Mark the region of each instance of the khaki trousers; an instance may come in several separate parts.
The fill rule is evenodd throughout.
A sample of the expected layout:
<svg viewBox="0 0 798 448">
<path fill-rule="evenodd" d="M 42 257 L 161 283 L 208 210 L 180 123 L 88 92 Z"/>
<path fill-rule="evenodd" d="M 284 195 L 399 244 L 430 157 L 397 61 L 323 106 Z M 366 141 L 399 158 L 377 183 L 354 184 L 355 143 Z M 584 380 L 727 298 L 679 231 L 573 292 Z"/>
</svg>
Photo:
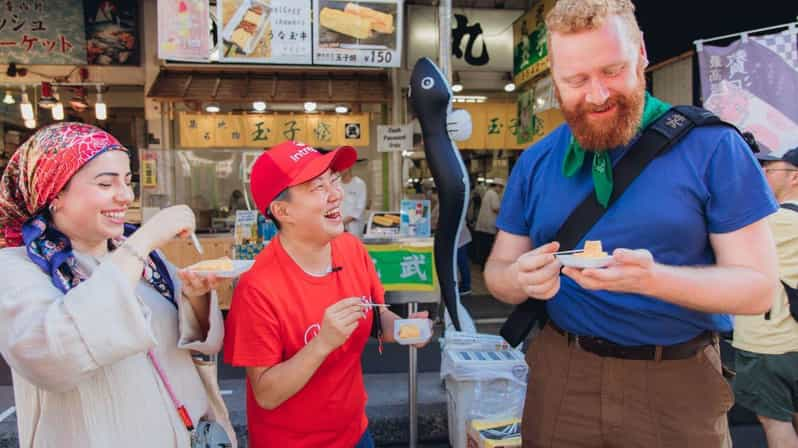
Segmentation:
<svg viewBox="0 0 798 448">
<path fill-rule="evenodd" d="M 690 358 L 681 360 L 647 361 L 601 357 L 583 350 L 547 325 L 533 341 L 526 355 L 530 373 L 522 425 L 523 448 L 613 448 L 618 447 L 667 448 L 729 448 L 731 443 L 726 414 L 733 404 L 733 395 L 730 387 L 722 375 L 719 350 L 716 344 L 709 345 Z"/>
</svg>

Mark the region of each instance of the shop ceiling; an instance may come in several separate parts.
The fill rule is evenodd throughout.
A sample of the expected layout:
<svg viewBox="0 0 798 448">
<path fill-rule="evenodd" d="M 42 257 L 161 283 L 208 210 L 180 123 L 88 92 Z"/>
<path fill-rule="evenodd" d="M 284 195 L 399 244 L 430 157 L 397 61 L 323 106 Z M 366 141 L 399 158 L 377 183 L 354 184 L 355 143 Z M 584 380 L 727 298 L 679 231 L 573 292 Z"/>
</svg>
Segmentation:
<svg viewBox="0 0 798 448">
<path fill-rule="evenodd" d="M 263 101 L 274 103 L 294 103 L 308 101 L 316 101 L 340 103 L 388 103 L 391 98 L 391 87 L 388 73 L 384 70 L 365 69 L 353 70 L 309 70 L 305 69 L 251 70 L 244 68 L 215 68 L 199 69 L 195 67 L 189 69 L 171 68 L 162 68 L 146 96 L 166 101 L 201 101 L 234 102 Z"/>
</svg>

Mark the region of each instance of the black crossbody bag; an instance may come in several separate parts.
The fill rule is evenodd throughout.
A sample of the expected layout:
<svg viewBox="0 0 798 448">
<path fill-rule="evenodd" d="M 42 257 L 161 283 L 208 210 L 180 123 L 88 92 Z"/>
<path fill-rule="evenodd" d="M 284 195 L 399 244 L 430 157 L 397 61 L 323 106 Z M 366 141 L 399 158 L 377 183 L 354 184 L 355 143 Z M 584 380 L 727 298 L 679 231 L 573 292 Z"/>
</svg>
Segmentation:
<svg viewBox="0 0 798 448">
<path fill-rule="evenodd" d="M 675 106 L 646 128 L 640 137 L 613 168 L 614 185 L 612 194 L 606 209 L 599 204 L 592 189 L 584 200 L 573 210 L 559 230 L 555 240 L 560 242 L 560 250 L 574 249 L 584 236 L 617 200 L 648 164 L 653 159 L 665 153 L 691 130 L 698 126 L 721 125 L 729 126 L 739 132 L 736 127 L 721 120 L 715 115 L 704 109 L 691 106 Z M 512 346 L 519 346 L 535 326 L 542 327 L 547 321 L 546 300 L 529 299 L 515 307 L 500 331 L 501 336 Z"/>
</svg>

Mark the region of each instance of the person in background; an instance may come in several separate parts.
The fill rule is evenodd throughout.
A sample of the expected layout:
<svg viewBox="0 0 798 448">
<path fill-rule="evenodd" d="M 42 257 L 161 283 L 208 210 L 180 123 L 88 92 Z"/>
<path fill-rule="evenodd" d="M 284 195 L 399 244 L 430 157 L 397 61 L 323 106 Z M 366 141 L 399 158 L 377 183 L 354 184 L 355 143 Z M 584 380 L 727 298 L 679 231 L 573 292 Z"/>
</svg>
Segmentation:
<svg viewBox="0 0 798 448">
<path fill-rule="evenodd" d="M 212 403 L 222 403 L 220 395 L 211 396 L 192 359 L 192 351 L 210 356 L 220 351 L 224 330 L 219 304 L 208 292 L 219 283 L 215 276 L 204 277 L 177 270 L 156 251 L 178 235 L 185 236 L 194 231 L 194 214 L 184 204 L 161 210 L 137 230 L 128 233 L 123 218 L 134 197 L 128 151 L 114 137 L 99 128 L 79 123 L 61 123 L 41 128 L 15 152 L 0 184 L 0 222 L 8 247 L 0 251 L 3 274 L 0 281 L 0 352 L 12 370 L 20 444 L 24 447 L 190 447 L 189 425 L 195 426 L 202 419 L 223 421 L 229 440 L 235 440 L 225 409 L 212 407 Z M 170 399 L 165 381 L 169 382 L 182 407 Z"/>
<path fill-rule="evenodd" d="M 342 208 L 343 220 L 346 231 L 357 237 L 361 237 L 363 232 L 364 226 L 363 215 L 365 210 L 367 199 L 366 183 L 359 177 L 354 175 L 351 167 L 340 174 L 344 196 L 341 208 Z"/>
<path fill-rule="evenodd" d="M 786 288 L 798 288 L 798 211 L 786 207 L 798 207 L 798 148 L 786 152 L 782 157 L 759 153 L 755 156 L 761 163 L 766 179 L 778 202 L 785 205 L 767 219 L 775 240 L 779 263 L 779 279 L 776 283 L 776 292 L 770 309 L 766 314 L 735 316 L 733 345 L 736 349 L 735 358 L 736 375 L 733 383 L 736 400 L 738 404 L 754 412 L 764 427 L 769 448 L 798 447 L 798 435 L 796 431 L 798 407 L 798 323 L 791 314 Z"/>
<path fill-rule="evenodd" d="M 547 15 L 548 46 L 553 83 L 566 123 L 525 151 L 514 165 L 497 221 L 499 232 L 485 271 L 486 284 L 493 296 L 512 305 L 535 299 L 544 301 L 549 321 L 531 343 L 525 358 L 531 367 L 522 424 L 523 447 L 690 447 L 715 448 L 732 446 L 726 416 L 735 398 L 722 373 L 717 333 L 732 331 L 732 314 L 762 315 L 771 306 L 777 283 L 776 252 L 766 218 L 778 208 L 752 152 L 739 134 L 728 126 L 701 126 L 692 129 L 665 153 L 652 160 L 616 201 L 609 201 L 613 190 L 612 165 L 633 150 L 641 131 L 669 111 L 671 106 L 646 93 L 645 76 L 647 53 L 631 0 L 559 0 Z M 566 268 L 554 253 L 559 250 L 558 229 L 586 197 L 606 212 L 572 249 L 582 248 L 586 240 L 600 241 L 611 257 L 609 266 L 599 269 Z"/>
<path fill-rule="evenodd" d="M 231 194 L 228 205 L 228 209 L 230 214 L 235 216 L 237 210 L 247 210 L 248 208 L 246 203 L 246 199 L 241 191 L 236 189 Z"/>
<path fill-rule="evenodd" d="M 261 154 L 253 166 L 251 177 L 252 196 L 259 211 L 274 220 L 280 230 L 277 235 L 256 258 L 254 266 L 238 280 L 227 321 L 225 360 L 235 366 L 245 367 L 247 374 L 247 419 L 251 447 L 332 448 L 373 448 L 365 407 L 367 398 L 362 374 L 361 355 L 370 334 L 376 335 L 381 343 L 394 341 L 394 323 L 399 317 L 384 307 L 384 291 L 371 258 L 364 245 L 350 233 L 344 232 L 342 207 L 343 193 L 340 174 L 355 163 L 356 153 L 353 147 L 342 147 L 323 155 L 313 148 L 299 142 L 287 141 Z M 427 311 L 410 316 L 427 319 Z"/>
<path fill-rule="evenodd" d="M 493 179 L 487 190 L 482 197 L 481 203 L 474 231 L 476 262 L 483 268 L 489 255 L 495 239 L 497 231 L 496 222 L 501 203 L 501 197 L 505 184 L 505 179 L 497 177 Z"/>
</svg>

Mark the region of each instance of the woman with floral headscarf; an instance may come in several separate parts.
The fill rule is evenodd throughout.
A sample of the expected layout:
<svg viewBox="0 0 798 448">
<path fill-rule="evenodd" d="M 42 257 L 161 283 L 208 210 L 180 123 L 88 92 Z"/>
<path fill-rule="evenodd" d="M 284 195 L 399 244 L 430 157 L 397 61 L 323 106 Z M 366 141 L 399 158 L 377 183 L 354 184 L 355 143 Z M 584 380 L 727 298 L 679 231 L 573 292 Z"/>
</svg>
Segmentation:
<svg viewBox="0 0 798 448">
<path fill-rule="evenodd" d="M 213 355 L 222 348 L 223 324 L 217 301 L 208 294 L 219 279 L 177 271 L 155 251 L 177 235 L 185 236 L 194 231 L 194 215 L 186 205 L 165 208 L 135 232 L 124 225 L 125 212 L 133 199 L 129 154 L 113 136 L 93 126 L 75 123 L 62 123 L 40 129 L 15 152 L 0 182 L 0 225 L 8 246 L 0 251 L 0 352 L 12 369 L 21 447 L 189 447 L 189 427 L 204 417 L 213 420 L 211 398 L 192 359 L 192 352 Z"/>
</svg>

